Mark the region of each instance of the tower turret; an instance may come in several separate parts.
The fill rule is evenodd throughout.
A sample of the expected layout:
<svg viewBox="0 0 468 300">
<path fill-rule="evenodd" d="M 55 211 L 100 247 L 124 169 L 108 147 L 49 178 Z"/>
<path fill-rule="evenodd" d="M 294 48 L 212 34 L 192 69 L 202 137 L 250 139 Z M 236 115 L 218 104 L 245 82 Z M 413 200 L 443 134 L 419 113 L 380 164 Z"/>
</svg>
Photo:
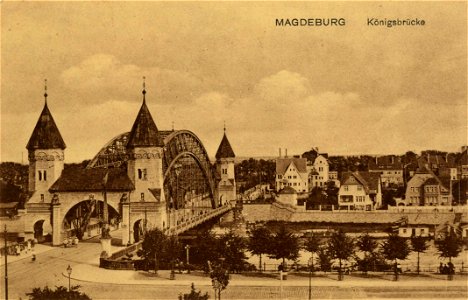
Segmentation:
<svg viewBox="0 0 468 300">
<path fill-rule="evenodd" d="M 164 201 L 164 196 L 163 187 L 164 181 L 162 169 L 163 142 L 161 138 L 157 127 L 146 104 L 146 93 L 145 82 L 143 82 L 143 100 L 142 104 L 132 128 L 127 145 L 127 151 L 130 156 L 128 162 L 127 172 L 129 177 L 135 185 L 135 189 L 136 197 L 142 201 Z M 155 199 L 157 194 L 160 199 Z"/>
<path fill-rule="evenodd" d="M 235 160 L 235 155 L 226 134 L 226 129 L 224 126 L 224 133 L 219 147 L 216 154 L 216 166 L 221 179 L 219 183 L 219 204 L 223 204 L 227 202 L 232 200 L 236 200 L 236 187 L 234 166 Z"/>
<path fill-rule="evenodd" d="M 45 196 L 47 194 L 50 187 L 60 176 L 64 167 L 64 150 L 66 146 L 47 104 L 47 80 L 45 80 L 44 107 L 42 111 L 27 145 L 29 164 L 29 185 L 28 190 L 31 192 L 36 192 L 40 195 L 39 202 L 49 198 Z"/>
</svg>

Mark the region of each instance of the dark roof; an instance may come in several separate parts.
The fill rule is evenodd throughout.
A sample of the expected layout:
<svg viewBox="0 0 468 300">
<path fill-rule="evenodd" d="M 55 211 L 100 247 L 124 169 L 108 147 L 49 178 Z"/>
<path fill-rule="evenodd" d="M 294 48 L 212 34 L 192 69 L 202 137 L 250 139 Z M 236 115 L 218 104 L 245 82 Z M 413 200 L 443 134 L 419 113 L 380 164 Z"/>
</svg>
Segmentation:
<svg viewBox="0 0 468 300">
<path fill-rule="evenodd" d="M 355 172 L 345 172 L 343 173 L 341 181 L 343 185 L 349 177 L 352 176 L 363 186 L 366 192 L 366 193 L 370 193 L 370 191 L 377 191 L 379 183 L 380 175 L 379 173 L 371 172 L 357 171 Z"/>
<path fill-rule="evenodd" d="M 428 178 L 424 183 L 424 185 L 439 185 L 439 181 L 436 178 L 432 177 L 430 178 Z"/>
<path fill-rule="evenodd" d="M 146 104 L 145 98 L 142 105 L 130 132 L 129 139 L 127 144 L 127 148 L 142 147 L 163 147 L 163 142 L 159 134 L 158 129 Z"/>
<path fill-rule="evenodd" d="M 305 158 L 296 158 L 292 157 L 294 158 L 277 158 L 276 161 L 276 174 L 284 174 L 291 163 L 295 163 L 294 164 L 300 173 L 304 173 L 307 172 L 307 159 Z"/>
<path fill-rule="evenodd" d="M 280 190 L 278 194 L 297 194 L 296 190 L 293 190 L 295 189 L 289 186 L 286 186 L 286 187 Z"/>
<path fill-rule="evenodd" d="M 462 165 L 468 165 L 468 149 L 465 149 L 459 156 L 456 162 L 457 164 Z"/>
<path fill-rule="evenodd" d="M 374 160 L 369 160 L 368 165 L 369 170 L 399 170 L 403 169 L 403 165 L 401 161 L 400 157 L 392 155 L 388 155 L 386 156 L 376 157 L 376 159 Z"/>
<path fill-rule="evenodd" d="M 159 188 L 150 188 L 148 189 L 157 201 L 160 202 L 161 200 L 161 189 Z"/>
<path fill-rule="evenodd" d="M 215 159 L 228 158 L 234 158 L 235 156 L 234 152 L 225 133 L 224 134 L 222 140 L 215 156 L 217 158 Z"/>
<path fill-rule="evenodd" d="M 107 191 L 125 191 L 134 190 L 134 186 L 127 174 L 126 170 L 122 168 L 111 168 L 107 169 L 103 168 L 96 168 L 88 169 L 77 167 L 70 167 L 64 169 L 58 180 L 51 186 L 50 191 L 55 192 L 90 191 L 103 191 L 106 174 L 108 172 L 106 188 Z"/>
<path fill-rule="evenodd" d="M 48 108 L 47 103 L 45 103 L 44 107 L 26 147 L 28 150 L 43 149 L 65 149 L 66 146 L 57 126 Z"/>
</svg>

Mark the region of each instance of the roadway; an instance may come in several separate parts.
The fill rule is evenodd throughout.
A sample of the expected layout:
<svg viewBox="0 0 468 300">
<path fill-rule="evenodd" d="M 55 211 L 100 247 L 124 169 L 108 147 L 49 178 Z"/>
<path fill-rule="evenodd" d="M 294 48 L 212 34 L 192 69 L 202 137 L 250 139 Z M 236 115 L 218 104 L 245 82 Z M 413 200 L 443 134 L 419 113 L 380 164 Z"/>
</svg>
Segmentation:
<svg viewBox="0 0 468 300">
<path fill-rule="evenodd" d="M 146 273 L 129 271 L 114 271 L 101 269 L 97 267 L 101 247 L 99 243 L 89 241 L 80 243 L 76 248 L 54 248 L 37 254 L 37 259 L 34 263 L 28 258 L 13 261 L 8 264 L 9 276 L 9 299 L 27 299 L 26 293 L 31 291 L 33 287 L 56 286 L 68 286 L 68 278 L 64 275 L 69 264 L 72 268 L 72 285 L 77 284 L 81 285 L 81 290 L 94 299 L 177 299 L 179 294 L 190 291 L 190 282 L 195 282 L 196 288 L 209 293 L 210 299 L 214 299 L 214 295 L 208 279 L 200 274 L 177 274 L 177 279 L 173 281 L 168 280 L 168 271 L 160 271 L 158 278 Z M 457 276 L 456 280 L 447 283 L 445 277 L 423 276 L 417 279 L 404 276 L 399 282 L 394 282 L 389 278 L 366 279 L 355 276 L 346 276 L 344 281 L 338 282 L 335 275 L 323 276 L 313 277 L 312 290 L 312 299 L 362 299 L 371 298 L 466 299 L 468 295 L 466 277 Z M 283 281 L 283 289 L 282 294 L 279 285 L 279 280 L 272 278 L 262 278 L 239 275 L 233 275 L 230 285 L 222 294 L 222 299 L 281 299 L 281 293 L 283 299 L 308 299 L 308 278 L 304 276 L 291 276 L 287 281 Z M 0 286 L 3 300 L 4 294 L 4 280 Z M 1 275 L 3 280 L 4 275 L 2 267 Z"/>
</svg>

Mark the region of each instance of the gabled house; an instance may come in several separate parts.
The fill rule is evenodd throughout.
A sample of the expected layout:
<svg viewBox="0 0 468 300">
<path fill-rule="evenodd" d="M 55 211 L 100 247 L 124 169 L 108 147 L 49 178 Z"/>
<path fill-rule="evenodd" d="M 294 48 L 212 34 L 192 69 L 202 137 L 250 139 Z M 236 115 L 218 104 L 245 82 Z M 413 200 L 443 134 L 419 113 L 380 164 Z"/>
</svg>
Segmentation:
<svg viewBox="0 0 468 300">
<path fill-rule="evenodd" d="M 381 174 L 369 172 L 361 172 L 348 172 L 344 173 L 342 178 L 338 196 L 338 204 L 340 209 L 357 210 L 373 210 L 381 207 L 382 203 L 382 197 L 380 175 Z"/>
<path fill-rule="evenodd" d="M 452 196 L 450 192 L 451 186 L 450 178 L 446 177 L 440 177 L 428 169 L 427 172 L 416 173 L 410 180 L 407 185 L 405 197 L 405 206 L 447 206 L 452 205 Z"/>
<path fill-rule="evenodd" d="M 308 161 L 304 158 L 296 158 L 298 157 L 286 158 L 288 157 L 282 158 L 281 157 L 276 159 L 276 191 L 279 191 L 288 186 L 294 189 L 298 193 L 304 193 L 308 191 L 308 174 L 306 165 Z"/>
<path fill-rule="evenodd" d="M 310 191 L 315 187 L 325 187 L 327 182 L 329 181 L 329 170 L 328 153 L 319 153 L 318 147 L 316 147 L 305 153 L 304 153 L 302 157 L 307 159 L 307 170 L 309 174 L 309 180 L 308 182 L 309 186 Z"/>
</svg>

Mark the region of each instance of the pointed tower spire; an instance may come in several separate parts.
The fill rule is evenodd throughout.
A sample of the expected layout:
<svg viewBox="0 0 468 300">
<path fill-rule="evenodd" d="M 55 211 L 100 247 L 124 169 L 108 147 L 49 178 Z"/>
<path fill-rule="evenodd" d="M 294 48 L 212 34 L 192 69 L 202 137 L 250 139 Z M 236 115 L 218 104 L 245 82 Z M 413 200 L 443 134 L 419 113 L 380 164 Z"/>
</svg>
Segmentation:
<svg viewBox="0 0 468 300">
<path fill-rule="evenodd" d="M 143 76 L 143 88 L 142 92 L 143 96 L 143 103 L 145 103 L 146 88 L 146 84 L 145 83 L 146 78 L 147 77 Z"/>
<path fill-rule="evenodd" d="M 160 147 L 164 146 L 164 145 L 159 135 L 158 129 L 146 104 L 145 96 L 146 92 L 145 77 L 143 77 L 143 88 L 142 92 L 143 96 L 143 102 L 139 112 L 130 132 L 129 139 L 127 145 L 128 148 L 143 147 Z"/>
<path fill-rule="evenodd" d="M 48 97 L 47 90 L 47 79 L 44 79 L 44 91 L 45 105 L 47 105 L 47 95 Z"/>
<path fill-rule="evenodd" d="M 66 147 L 62 137 L 56 124 L 48 108 L 47 103 L 47 80 L 45 80 L 45 91 L 44 95 L 45 99 L 44 107 L 34 129 L 30 139 L 26 147 L 30 151 L 37 149 L 65 149 Z"/>
<path fill-rule="evenodd" d="M 224 124 L 224 132 L 222 140 L 216 154 L 216 159 L 227 158 L 235 158 L 235 156 L 234 152 L 226 135 L 226 128 Z"/>
</svg>

